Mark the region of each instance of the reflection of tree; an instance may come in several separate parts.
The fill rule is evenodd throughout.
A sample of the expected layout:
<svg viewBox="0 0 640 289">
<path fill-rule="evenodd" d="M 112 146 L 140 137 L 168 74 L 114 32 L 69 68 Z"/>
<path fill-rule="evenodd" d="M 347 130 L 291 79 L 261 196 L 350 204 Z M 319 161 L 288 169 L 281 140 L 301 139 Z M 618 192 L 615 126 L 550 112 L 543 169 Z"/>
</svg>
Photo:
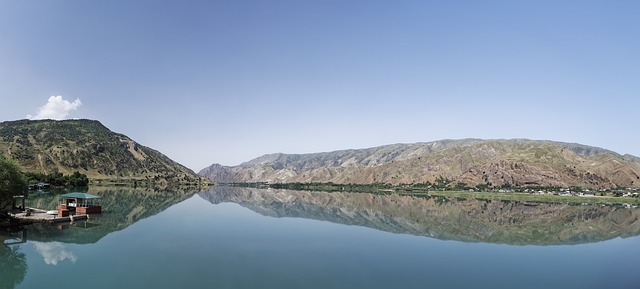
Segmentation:
<svg viewBox="0 0 640 289">
<path fill-rule="evenodd" d="M 14 288 L 23 281 L 27 271 L 26 257 L 25 254 L 19 251 L 17 246 L 12 246 L 10 247 L 0 243 L 0 288 Z"/>
</svg>

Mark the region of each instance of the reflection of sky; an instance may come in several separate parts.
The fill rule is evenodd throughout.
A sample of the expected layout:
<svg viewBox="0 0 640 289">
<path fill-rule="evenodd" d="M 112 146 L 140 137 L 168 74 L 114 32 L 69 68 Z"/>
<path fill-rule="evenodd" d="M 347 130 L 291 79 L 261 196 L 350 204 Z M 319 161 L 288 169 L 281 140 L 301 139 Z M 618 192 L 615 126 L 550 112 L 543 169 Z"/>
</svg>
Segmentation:
<svg viewBox="0 0 640 289">
<path fill-rule="evenodd" d="M 48 265 L 57 265 L 58 263 L 68 259 L 73 263 L 75 263 L 78 257 L 72 252 L 66 250 L 62 243 L 56 242 L 46 242 L 48 243 L 40 242 L 31 242 L 35 247 L 38 253 L 44 258 L 44 262 Z"/>
<path fill-rule="evenodd" d="M 633 269 L 640 257 L 639 236 L 571 246 L 518 246 L 438 240 L 424 237 L 383 232 L 368 228 L 300 218 L 278 218 L 266 217 L 233 203 L 213 205 L 197 195 L 158 214 L 141 220 L 122 230 L 109 234 L 95 243 L 87 244 L 30 241 L 20 249 L 27 255 L 28 274 L 18 288 L 48 288 L 63 276 L 73 276 L 75 284 L 92 284 L 92 289 L 122 288 L 122 280 L 126 280 L 126 288 L 265 288 L 365 288 L 369 289 L 404 288 L 488 288 L 497 289 L 526 288 L 565 289 L 638 288 L 638 276 Z"/>
</svg>

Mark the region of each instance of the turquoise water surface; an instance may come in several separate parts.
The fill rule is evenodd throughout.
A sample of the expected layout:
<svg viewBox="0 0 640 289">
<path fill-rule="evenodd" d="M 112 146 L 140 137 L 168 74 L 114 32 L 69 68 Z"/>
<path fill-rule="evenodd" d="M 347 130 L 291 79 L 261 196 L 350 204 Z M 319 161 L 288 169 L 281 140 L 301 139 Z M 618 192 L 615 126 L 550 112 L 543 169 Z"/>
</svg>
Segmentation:
<svg viewBox="0 0 640 289">
<path fill-rule="evenodd" d="M 201 193 L 144 191 L 121 189 L 107 190 L 97 193 L 116 197 L 104 197 L 105 213 L 90 220 L 69 225 L 27 227 L 25 243 L 0 245 L 1 277 L 0 285 L 9 288 L 69 288 L 77 286 L 92 288 L 593 288 L 640 288 L 640 276 L 637 269 L 640 253 L 637 214 L 633 209 L 615 208 L 526 205 L 528 213 L 514 212 L 520 204 L 479 201 L 469 201 L 461 205 L 408 197 L 362 194 L 305 192 L 226 188 L 222 187 Z M 4 243 L 22 239 L 21 233 L 13 233 Z M 495 211 L 503 211 L 503 218 L 497 217 Z M 557 214 L 558 221 L 546 218 Z M 45 198 L 33 202 L 50 203 Z"/>
</svg>

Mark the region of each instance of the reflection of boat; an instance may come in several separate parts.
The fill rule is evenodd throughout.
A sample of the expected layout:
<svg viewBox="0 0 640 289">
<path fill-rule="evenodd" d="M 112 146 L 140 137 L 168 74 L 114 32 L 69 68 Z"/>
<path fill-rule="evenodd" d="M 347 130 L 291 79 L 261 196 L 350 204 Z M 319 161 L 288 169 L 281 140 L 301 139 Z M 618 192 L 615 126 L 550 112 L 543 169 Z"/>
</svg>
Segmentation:
<svg viewBox="0 0 640 289">
<path fill-rule="evenodd" d="M 101 198 L 98 196 L 86 193 L 75 192 L 62 195 L 60 195 L 61 201 L 57 208 L 57 213 L 59 217 L 64 217 L 68 216 L 70 212 L 74 212 L 77 214 L 92 214 L 101 213 L 101 206 L 96 203 L 96 201 Z"/>
<path fill-rule="evenodd" d="M 111 232 L 122 230 L 138 221 L 157 214 L 176 204 L 181 202 L 193 196 L 195 189 L 180 187 L 170 190 L 147 188 L 92 186 L 87 193 L 100 196 L 99 203 L 105 208 L 100 215 L 91 213 L 88 220 L 79 221 L 76 214 L 73 224 L 66 222 L 57 223 L 53 226 L 46 222 L 36 222 L 28 227 L 30 240 L 45 242 L 58 242 L 74 244 L 86 244 L 95 243 Z M 27 200 L 31 206 L 44 208 L 48 210 L 55 209 L 57 205 L 61 204 L 60 194 L 49 193 Z M 4 260 L 0 256 L 0 267 Z M 0 272 L 0 278 L 5 276 Z M 108 213 L 106 211 L 109 206 Z"/>
<path fill-rule="evenodd" d="M 40 182 L 36 184 L 30 184 L 29 186 L 29 190 L 40 190 L 51 187 L 50 186 L 50 184 L 42 182 Z"/>
</svg>

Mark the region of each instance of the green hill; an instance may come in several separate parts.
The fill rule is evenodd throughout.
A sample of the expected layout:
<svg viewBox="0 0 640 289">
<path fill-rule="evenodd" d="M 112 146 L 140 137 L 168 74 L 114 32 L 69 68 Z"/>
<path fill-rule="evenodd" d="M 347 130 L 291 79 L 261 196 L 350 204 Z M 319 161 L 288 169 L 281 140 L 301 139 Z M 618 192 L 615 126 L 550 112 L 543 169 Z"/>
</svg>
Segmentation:
<svg viewBox="0 0 640 289">
<path fill-rule="evenodd" d="M 87 175 L 92 182 L 142 182 L 176 184 L 197 183 L 202 180 L 191 170 L 173 161 L 166 156 L 155 150 L 141 145 L 124 135 L 113 132 L 98 121 L 92 120 L 65 120 L 61 121 L 49 120 L 20 120 L 0 123 L 0 153 L 13 160 L 25 171 L 45 174 L 57 171 L 66 174 L 70 174 L 76 171 Z"/>
</svg>

